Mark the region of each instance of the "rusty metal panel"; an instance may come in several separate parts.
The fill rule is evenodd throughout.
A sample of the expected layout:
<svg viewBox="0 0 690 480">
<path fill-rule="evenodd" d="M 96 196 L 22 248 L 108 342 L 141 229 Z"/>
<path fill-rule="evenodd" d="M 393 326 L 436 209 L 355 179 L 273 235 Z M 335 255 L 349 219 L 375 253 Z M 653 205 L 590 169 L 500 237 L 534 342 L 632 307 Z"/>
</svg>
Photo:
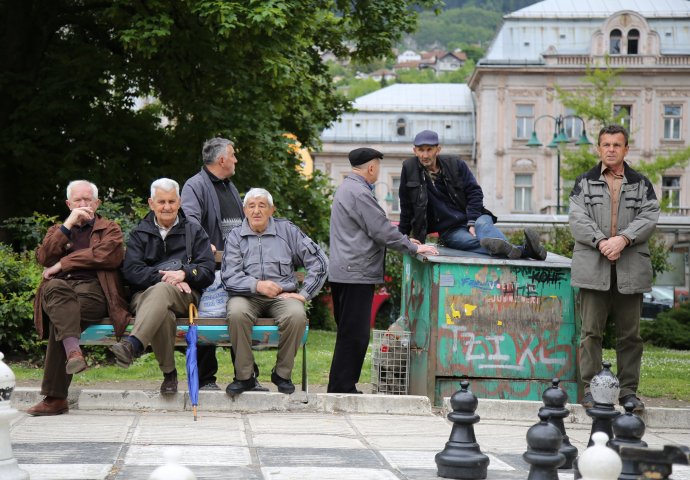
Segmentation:
<svg viewBox="0 0 690 480">
<path fill-rule="evenodd" d="M 573 291 L 570 285 L 570 265 L 568 259 L 553 255 L 542 262 L 523 260 L 514 261 L 458 255 L 443 248 L 441 257 L 406 257 L 404 264 L 403 287 L 403 311 L 409 318 L 414 344 L 410 373 L 412 393 L 429 395 L 437 405 L 459 384 L 460 378 L 470 379 L 474 393 L 486 398 L 538 399 L 552 377 L 559 377 L 571 399 L 577 396 L 577 345 L 579 341 L 579 328 L 575 321 Z"/>
</svg>

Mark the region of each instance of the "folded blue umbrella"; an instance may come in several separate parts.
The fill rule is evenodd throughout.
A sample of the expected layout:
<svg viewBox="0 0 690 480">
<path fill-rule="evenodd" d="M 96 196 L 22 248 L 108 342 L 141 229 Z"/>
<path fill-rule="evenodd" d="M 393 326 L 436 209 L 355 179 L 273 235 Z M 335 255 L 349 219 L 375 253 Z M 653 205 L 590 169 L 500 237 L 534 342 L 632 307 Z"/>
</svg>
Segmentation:
<svg viewBox="0 0 690 480">
<path fill-rule="evenodd" d="M 187 344 L 186 357 L 186 365 L 188 385 L 189 395 L 193 410 L 194 420 L 197 421 L 197 411 L 199 391 L 198 366 L 197 363 L 197 345 L 198 337 L 197 326 L 193 321 L 198 315 L 196 306 L 190 302 L 189 311 L 189 326 L 188 331 L 185 336 Z"/>
</svg>

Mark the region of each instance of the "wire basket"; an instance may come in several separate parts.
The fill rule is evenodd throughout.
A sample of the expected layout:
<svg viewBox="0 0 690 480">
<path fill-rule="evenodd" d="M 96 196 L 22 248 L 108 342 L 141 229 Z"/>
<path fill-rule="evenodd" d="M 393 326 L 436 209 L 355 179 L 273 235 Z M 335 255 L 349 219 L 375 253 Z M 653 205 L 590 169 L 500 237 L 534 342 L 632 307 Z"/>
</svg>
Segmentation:
<svg viewBox="0 0 690 480">
<path fill-rule="evenodd" d="M 408 394 L 409 380 L 409 362 L 410 332 L 383 330 L 373 330 L 372 380 L 373 391 L 382 394 L 404 395 Z"/>
</svg>

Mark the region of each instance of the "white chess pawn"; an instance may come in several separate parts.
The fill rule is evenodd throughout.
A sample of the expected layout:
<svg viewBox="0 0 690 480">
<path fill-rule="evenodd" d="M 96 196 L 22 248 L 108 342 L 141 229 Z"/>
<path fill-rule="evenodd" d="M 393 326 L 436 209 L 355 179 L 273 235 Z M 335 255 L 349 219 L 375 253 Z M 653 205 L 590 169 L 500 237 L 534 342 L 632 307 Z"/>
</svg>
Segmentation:
<svg viewBox="0 0 690 480">
<path fill-rule="evenodd" d="M 586 449 L 580 456 L 578 460 L 578 470 L 582 476 L 582 480 L 616 480 L 622 471 L 622 461 L 618 454 L 612 449 L 606 446 L 609 437 L 603 432 L 594 432 L 591 437 L 594 445 Z"/>
<path fill-rule="evenodd" d="M 196 477 L 191 470 L 183 466 L 178 463 L 181 457 L 181 449 L 174 447 L 169 447 L 164 450 L 163 455 L 166 461 L 166 464 L 158 468 L 150 475 L 149 480 L 196 480 Z"/>
</svg>

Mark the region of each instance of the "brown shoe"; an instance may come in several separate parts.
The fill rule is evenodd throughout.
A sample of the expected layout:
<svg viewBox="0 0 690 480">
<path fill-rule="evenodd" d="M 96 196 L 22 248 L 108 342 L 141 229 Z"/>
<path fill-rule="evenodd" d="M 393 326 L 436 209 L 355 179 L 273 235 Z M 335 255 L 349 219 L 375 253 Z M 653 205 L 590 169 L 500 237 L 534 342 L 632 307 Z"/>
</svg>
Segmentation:
<svg viewBox="0 0 690 480">
<path fill-rule="evenodd" d="M 66 363 L 66 374 L 76 374 L 86 370 L 87 364 L 82 353 L 79 351 L 74 351 L 70 353 L 70 354 Z"/>
<path fill-rule="evenodd" d="M 52 416 L 67 413 L 69 410 L 67 399 L 46 396 L 43 400 L 27 410 L 27 414 L 34 416 Z"/>
<path fill-rule="evenodd" d="M 164 380 L 161 385 L 160 390 L 161 394 L 167 395 L 176 394 L 178 389 L 177 373 L 175 369 L 174 371 L 164 375 Z"/>
</svg>

